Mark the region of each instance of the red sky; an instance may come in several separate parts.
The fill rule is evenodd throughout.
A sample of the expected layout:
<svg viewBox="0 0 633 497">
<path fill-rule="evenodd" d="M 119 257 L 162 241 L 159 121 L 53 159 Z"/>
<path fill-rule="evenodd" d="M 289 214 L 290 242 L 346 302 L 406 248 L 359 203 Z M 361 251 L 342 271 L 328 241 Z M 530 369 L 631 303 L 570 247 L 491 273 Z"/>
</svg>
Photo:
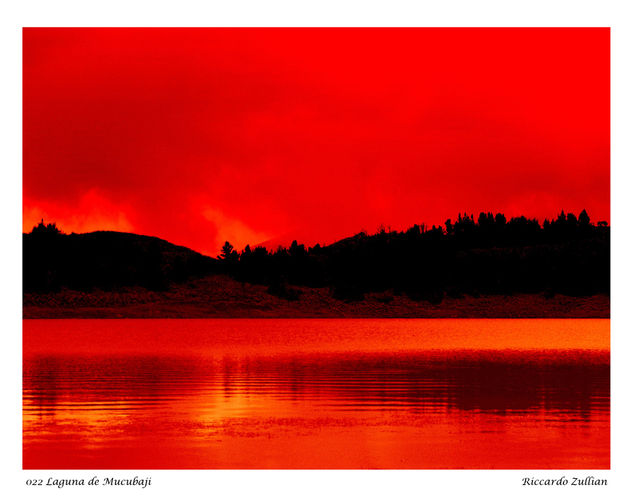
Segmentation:
<svg viewBox="0 0 633 497">
<path fill-rule="evenodd" d="M 271 240 L 327 243 L 364 229 L 374 233 L 381 224 L 400 230 L 415 223 L 439 224 L 461 212 L 497 211 L 543 219 L 561 211 L 587 209 L 593 221 L 609 220 L 609 29 L 24 29 L 24 230 L 28 232 L 41 217 L 58 223 L 65 232 L 110 229 L 154 235 L 214 256 L 226 238 L 238 248 Z"/>
</svg>

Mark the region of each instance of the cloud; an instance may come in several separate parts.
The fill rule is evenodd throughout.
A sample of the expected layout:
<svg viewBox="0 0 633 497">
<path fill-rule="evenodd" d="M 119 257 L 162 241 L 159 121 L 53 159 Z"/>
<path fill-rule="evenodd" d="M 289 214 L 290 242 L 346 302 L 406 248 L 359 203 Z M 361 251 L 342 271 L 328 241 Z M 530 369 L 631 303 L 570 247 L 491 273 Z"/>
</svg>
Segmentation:
<svg viewBox="0 0 633 497">
<path fill-rule="evenodd" d="M 255 246 L 271 238 L 269 234 L 255 231 L 238 219 L 232 218 L 227 216 L 217 209 L 208 208 L 203 211 L 204 218 L 211 222 L 216 228 L 215 244 L 217 251 L 221 248 L 225 241 L 229 241 L 237 250 L 241 250 L 248 244 Z"/>
<path fill-rule="evenodd" d="M 542 218 L 552 216 L 561 209 L 579 211 L 585 207 L 592 217 L 609 220 L 609 31 L 600 29 L 402 30 L 164 29 L 26 29 L 24 39 L 24 223 L 35 222 L 42 214 L 71 230 L 122 229 L 155 236 L 214 255 L 226 238 L 237 246 L 293 237 L 322 242 L 385 225 L 398 230 L 414 223 L 438 224 L 462 211 L 496 210 Z"/>
<path fill-rule="evenodd" d="M 69 233 L 73 232 L 78 233 L 90 232 L 98 230 L 130 232 L 134 232 L 134 227 L 128 218 L 125 207 L 115 205 L 96 190 L 92 189 L 82 195 L 77 205 L 72 207 L 61 203 L 53 202 L 39 202 L 35 205 L 30 201 L 25 199 L 25 206 L 23 212 L 23 231 L 28 232 L 43 219 L 46 223 L 55 222 L 64 232 Z"/>
</svg>

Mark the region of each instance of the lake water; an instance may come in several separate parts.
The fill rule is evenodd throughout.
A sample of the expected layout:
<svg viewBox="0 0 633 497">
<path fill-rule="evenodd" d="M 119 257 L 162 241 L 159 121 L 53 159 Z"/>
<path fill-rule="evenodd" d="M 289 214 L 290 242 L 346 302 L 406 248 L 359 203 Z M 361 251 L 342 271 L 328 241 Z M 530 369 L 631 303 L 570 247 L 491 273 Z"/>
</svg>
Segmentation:
<svg viewBox="0 0 633 497">
<path fill-rule="evenodd" d="M 24 320 L 23 425 L 23 465 L 25 469 L 84 469 L 346 468 L 403 468 L 608 469 L 610 462 L 609 320 L 421 320 L 325 319 L 157 320 Z"/>
</svg>

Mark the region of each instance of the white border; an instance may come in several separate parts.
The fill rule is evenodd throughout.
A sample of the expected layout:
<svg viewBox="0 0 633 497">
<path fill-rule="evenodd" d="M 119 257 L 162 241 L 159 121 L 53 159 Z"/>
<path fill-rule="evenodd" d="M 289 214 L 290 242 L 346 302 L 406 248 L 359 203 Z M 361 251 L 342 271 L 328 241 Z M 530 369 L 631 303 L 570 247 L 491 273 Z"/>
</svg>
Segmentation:
<svg viewBox="0 0 633 497">
<path fill-rule="evenodd" d="M 2 230 L 2 374 L 2 448 L 0 466 L 3 476 L 0 487 L 5 495 L 31 495 L 45 490 L 24 486 L 24 479 L 38 475 L 81 475 L 153 475 L 153 485 L 145 489 L 98 490 L 99 495 L 119 494 L 190 495 L 361 495 L 365 496 L 450 494 L 495 496 L 519 493 L 552 492 L 567 494 L 625 495 L 632 487 L 628 473 L 632 460 L 629 451 L 632 442 L 630 425 L 631 395 L 627 380 L 631 377 L 631 320 L 626 311 L 629 302 L 633 262 L 629 249 L 632 238 L 630 216 L 632 150 L 633 32 L 632 13 L 624 1 L 538 0 L 521 2 L 505 0 L 448 0 L 433 2 L 323 0 L 319 2 L 244 0 L 231 2 L 153 1 L 112 0 L 108 2 L 34 0 L 18 3 L 3 2 L 1 39 L 2 69 L 0 107 L 2 165 L 0 187 Z M 604 472 L 590 471 L 290 471 L 225 471 L 81 472 L 24 472 L 21 466 L 21 290 L 21 207 L 21 26 L 599 26 L 612 28 L 612 261 L 613 290 L 612 307 L 612 470 Z M 520 487 L 522 476 L 551 477 L 576 474 L 607 475 L 608 487 L 583 488 Z M 86 495 L 86 487 L 45 491 Z"/>
</svg>

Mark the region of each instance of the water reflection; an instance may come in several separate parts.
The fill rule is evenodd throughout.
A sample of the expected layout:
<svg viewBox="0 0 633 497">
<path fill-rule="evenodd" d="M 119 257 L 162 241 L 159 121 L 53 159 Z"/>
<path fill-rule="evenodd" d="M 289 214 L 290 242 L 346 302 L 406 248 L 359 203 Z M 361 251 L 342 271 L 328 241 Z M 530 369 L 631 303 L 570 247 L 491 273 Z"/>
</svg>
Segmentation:
<svg viewBox="0 0 633 497">
<path fill-rule="evenodd" d="M 294 468 L 360 468 L 369 467 L 402 468 L 548 468 L 604 468 L 609 466 L 609 356 L 607 351 L 451 351 L 430 350 L 413 352 L 307 353 L 268 355 L 227 355 L 217 356 L 37 354 L 24 358 L 24 468 Z"/>
</svg>

